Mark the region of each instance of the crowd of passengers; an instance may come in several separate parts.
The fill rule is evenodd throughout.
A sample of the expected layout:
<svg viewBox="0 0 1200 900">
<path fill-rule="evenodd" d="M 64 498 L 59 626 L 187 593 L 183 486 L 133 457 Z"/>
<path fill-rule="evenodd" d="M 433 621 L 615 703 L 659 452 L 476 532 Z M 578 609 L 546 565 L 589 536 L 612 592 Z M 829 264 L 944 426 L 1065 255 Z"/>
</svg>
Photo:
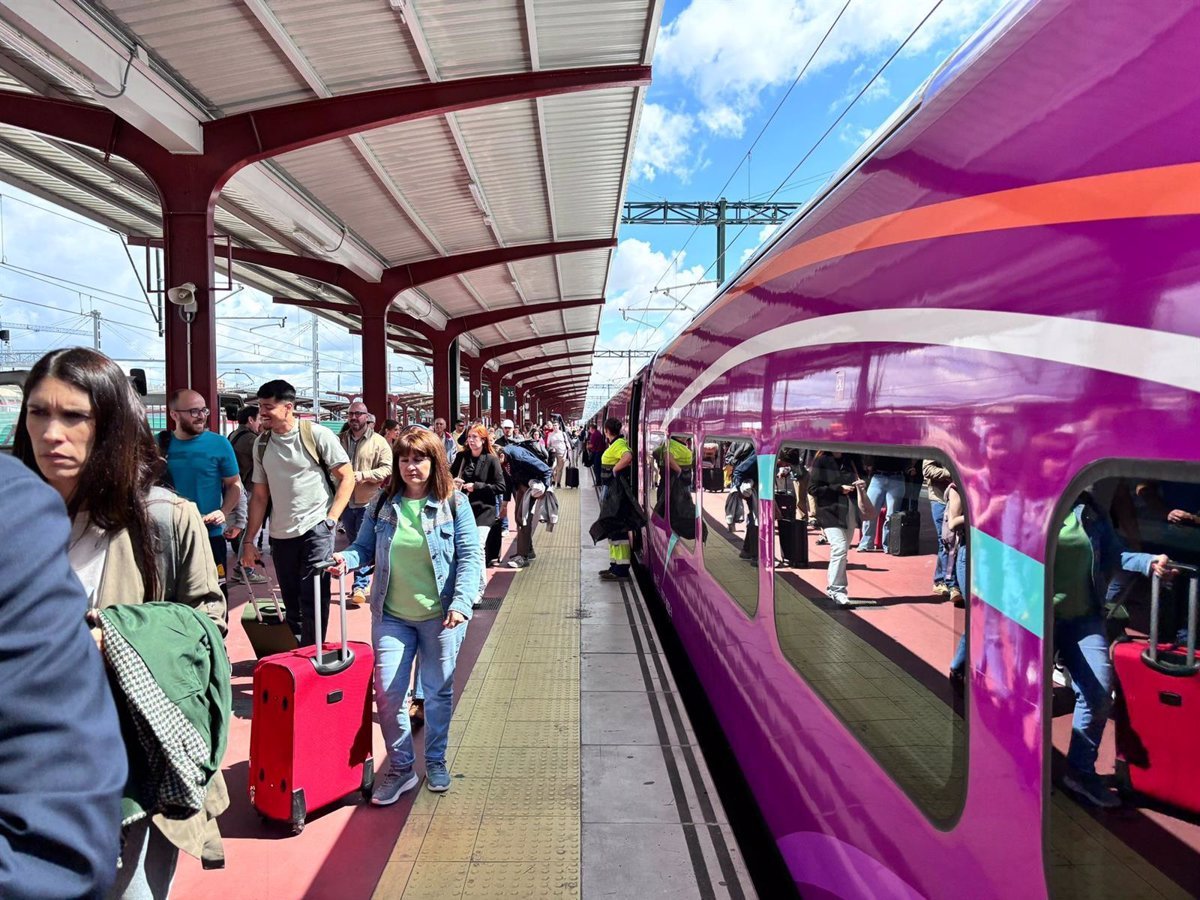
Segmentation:
<svg viewBox="0 0 1200 900">
<path fill-rule="evenodd" d="M 25 381 L 12 458 L 0 458 L 1 496 L 10 531 L 0 548 L 7 574 L 0 611 L 0 669 L 7 695 L 0 753 L 0 897 L 168 897 L 180 850 L 201 859 L 206 868 L 224 864 L 217 818 L 230 803 L 220 770 L 232 711 L 230 663 L 225 651 L 229 585 L 265 583 L 261 532 L 265 531 L 288 628 L 301 648 L 316 643 L 316 614 L 326 635 L 332 578 L 353 572 L 352 602 L 370 607 L 375 658 L 374 698 L 390 761 L 373 788 L 371 803 L 387 806 L 418 784 L 412 728 L 423 724 L 427 789 L 442 792 L 451 785 L 446 755 L 456 661 L 470 617 L 485 591 L 487 566 L 499 564 L 502 535 L 512 521 L 517 531 L 511 568 L 531 565 L 535 527 L 557 522 L 556 489 L 587 447 L 587 435 L 556 422 L 519 429 L 507 418 L 496 428 L 436 419 L 428 426 L 375 421 L 361 402 L 351 403 L 341 434 L 296 417 L 296 390 L 284 380 L 269 380 L 237 415 L 238 426 L 228 437 L 209 431 L 210 399 L 188 389 L 169 397 L 170 428 L 154 435 L 143 405 L 120 366 L 96 350 L 75 348 L 50 352 L 33 367 Z M 335 553 L 339 530 L 350 546 Z"/>
</svg>

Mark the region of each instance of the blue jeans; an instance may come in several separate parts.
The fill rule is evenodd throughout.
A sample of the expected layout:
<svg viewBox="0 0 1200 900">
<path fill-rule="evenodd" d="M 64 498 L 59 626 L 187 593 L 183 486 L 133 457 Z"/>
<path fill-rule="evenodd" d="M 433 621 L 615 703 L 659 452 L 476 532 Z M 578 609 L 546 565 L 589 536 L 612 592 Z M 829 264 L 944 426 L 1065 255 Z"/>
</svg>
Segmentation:
<svg viewBox="0 0 1200 900">
<path fill-rule="evenodd" d="M 454 670 L 466 623 L 452 629 L 444 629 L 441 617 L 423 622 L 412 622 L 394 617 L 385 611 L 381 620 L 373 627 L 373 643 L 375 654 L 374 690 L 381 728 L 388 751 L 390 765 L 394 768 L 411 768 L 414 762 L 413 740 L 408 714 L 407 692 L 414 656 L 420 651 L 419 681 L 426 687 L 424 750 L 426 764 L 433 762 L 444 764 L 452 709 Z"/>
<path fill-rule="evenodd" d="M 867 489 L 868 498 L 877 511 L 883 511 L 883 502 L 886 496 L 886 507 L 889 515 L 901 511 L 906 489 L 906 482 L 902 475 L 884 474 L 874 474 Z M 859 546 L 860 550 L 874 546 L 876 520 L 862 522 L 862 536 Z M 889 534 L 889 525 L 885 517 L 882 540 L 886 549 Z"/>
<path fill-rule="evenodd" d="M 967 575 L 967 565 L 968 545 L 964 543 L 959 546 L 956 554 L 954 579 L 964 595 L 964 600 L 969 608 L 970 593 Z M 968 647 L 968 630 L 964 628 L 950 666 L 950 672 L 957 674 L 965 669 Z"/>
<path fill-rule="evenodd" d="M 345 530 L 349 542 L 353 544 L 357 537 L 366 512 L 366 506 L 354 508 L 347 505 L 340 518 L 340 523 Z M 354 570 L 353 590 L 367 591 L 373 566 L 365 566 Z"/>
<path fill-rule="evenodd" d="M 1054 646 L 1071 678 L 1076 700 L 1073 719 L 1073 729 L 1066 761 L 1075 771 L 1085 774 L 1094 774 L 1098 750 L 1111 709 L 1112 701 L 1113 675 L 1103 620 L 1098 614 L 1091 614 L 1083 617 L 1054 622 Z"/>
<path fill-rule="evenodd" d="M 937 543 L 937 558 L 933 578 L 934 585 L 943 584 L 951 585 L 955 582 L 951 574 L 948 570 L 948 554 L 941 538 L 946 507 L 946 503 L 931 499 L 931 510 Z M 961 590 L 963 585 L 959 585 Z"/>
</svg>

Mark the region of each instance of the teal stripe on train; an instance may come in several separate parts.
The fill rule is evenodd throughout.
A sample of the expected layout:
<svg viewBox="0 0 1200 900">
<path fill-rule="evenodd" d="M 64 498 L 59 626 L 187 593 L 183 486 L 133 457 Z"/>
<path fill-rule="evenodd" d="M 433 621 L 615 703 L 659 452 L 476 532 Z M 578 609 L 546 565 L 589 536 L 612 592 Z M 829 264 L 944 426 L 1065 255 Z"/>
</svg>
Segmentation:
<svg viewBox="0 0 1200 900">
<path fill-rule="evenodd" d="M 774 498 L 774 470 L 776 459 L 775 454 L 761 454 L 757 455 L 758 466 L 759 498 Z"/>
<path fill-rule="evenodd" d="M 971 527 L 968 562 L 971 570 L 972 593 L 1016 622 L 1040 639 L 1044 637 L 1045 604 L 1044 589 L 1045 580 L 1044 565 L 993 537 Z"/>
</svg>

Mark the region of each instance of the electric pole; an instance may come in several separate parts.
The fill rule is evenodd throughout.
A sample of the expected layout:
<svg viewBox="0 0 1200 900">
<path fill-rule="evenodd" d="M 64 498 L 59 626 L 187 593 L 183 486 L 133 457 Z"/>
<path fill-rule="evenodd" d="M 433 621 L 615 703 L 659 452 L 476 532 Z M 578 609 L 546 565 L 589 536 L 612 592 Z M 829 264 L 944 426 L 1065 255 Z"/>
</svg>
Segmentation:
<svg viewBox="0 0 1200 900">
<path fill-rule="evenodd" d="M 311 361 L 313 384 L 313 409 L 314 421 L 319 421 L 321 409 L 319 397 L 320 391 L 319 374 L 319 319 L 315 312 L 312 315 L 312 357 Z"/>
<path fill-rule="evenodd" d="M 715 201 L 672 201 L 626 202 L 621 224 L 694 225 L 715 225 L 717 229 L 716 279 L 719 285 L 725 281 L 726 225 L 751 225 L 780 224 L 803 203 L 780 203 L 740 201 L 730 202 L 723 198 Z"/>
</svg>

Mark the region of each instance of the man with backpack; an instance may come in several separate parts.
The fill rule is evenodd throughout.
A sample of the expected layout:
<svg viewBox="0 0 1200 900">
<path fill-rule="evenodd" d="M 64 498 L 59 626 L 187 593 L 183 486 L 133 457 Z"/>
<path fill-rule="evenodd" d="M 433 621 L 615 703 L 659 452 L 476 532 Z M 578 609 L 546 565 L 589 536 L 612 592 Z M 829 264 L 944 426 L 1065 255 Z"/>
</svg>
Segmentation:
<svg viewBox="0 0 1200 900">
<path fill-rule="evenodd" d="M 552 475 L 549 465 L 523 443 L 513 442 L 497 449 L 509 492 L 514 497 L 514 515 L 517 521 L 516 554 L 507 562 L 510 568 L 525 568 L 535 556 L 533 548 L 533 536 L 536 520 L 533 509 L 537 501 L 541 499 L 550 486 Z"/>
<path fill-rule="evenodd" d="M 254 445 L 253 489 L 248 526 L 242 546 L 242 565 L 262 563 L 253 541 L 262 525 L 268 501 L 273 505 L 269 534 L 278 582 L 285 606 L 288 624 L 302 646 L 315 644 L 314 597 L 313 590 L 314 576 L 319 576 L 322 626 L 327 625 L 331 582 L 325 568 L 333 552 L 337 522 L 350 500 L 356 483 L 349 459 L 333 432 L 308 420 L 295 419 L 295 388 L 284 380 L 274 380 L 263 385 L 257 392 L 262 430 Z"/>
</svg>

